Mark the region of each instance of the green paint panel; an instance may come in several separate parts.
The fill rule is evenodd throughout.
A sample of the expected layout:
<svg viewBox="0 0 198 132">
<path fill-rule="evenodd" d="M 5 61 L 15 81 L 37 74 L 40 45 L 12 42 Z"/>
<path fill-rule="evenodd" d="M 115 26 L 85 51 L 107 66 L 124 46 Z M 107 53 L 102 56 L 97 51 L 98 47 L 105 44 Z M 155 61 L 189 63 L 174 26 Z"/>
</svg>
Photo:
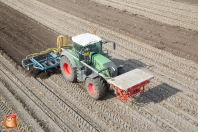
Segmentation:
<svg viewBox="0 0 198 132">
<path fill-rule="evenodd" d="M 104 64 L 112 61 L 110 60 L 104 56 L 100 54 L 96 54 L 92 56 L 92 61 L 94 65 L 94 68 L 99 71 L 100 70 L 104 69 L 103 63 Z M 107 71 L 103 71 L 102 74 L 106 74 L 104 75 L 109 76 L 108 72 Z"/>
</svg>

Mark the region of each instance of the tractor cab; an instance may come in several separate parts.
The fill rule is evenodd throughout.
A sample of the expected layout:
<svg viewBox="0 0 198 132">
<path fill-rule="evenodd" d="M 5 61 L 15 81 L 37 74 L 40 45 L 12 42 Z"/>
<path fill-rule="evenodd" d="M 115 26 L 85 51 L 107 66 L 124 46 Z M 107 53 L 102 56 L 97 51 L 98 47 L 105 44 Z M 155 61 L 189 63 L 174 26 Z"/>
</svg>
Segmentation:
<svg viewBox="0 0 198 132">
<path fill-rule="evenodd" d="M 80 58 L 82 57 L 85 56 L 86 58 L 88 55 L 90 60 L 92 58 L 90 57 L 94 54 L 98 54 L 96 53 L 106 56 L 108 56 L 108 52 L 107 50 L 103 50 L 102 45 L 111 42 L 113 43 L 114 50 L 115 48 L 115 42 L 111 41 L 104 41 L 100 38 L 97 36 L 93 34 L 87 33 L 84 34 L 82 34 L 72 37 L 73 45 L 72 50 L 75 56 Z M 80 57 L 78 56 L 82 56 Z"/>
<path fill-rule="evenodd" d="M 74 37 L 72 37 L 73 44 L 73 48 L 72 49 L 73 53 L 77 56 L 82 55 L 86 56 L 85 57 L 92 53 L 100 53 L 101 55 L 102 51 L 102 42 L 101 44 L 102 39 L 95 35 L 87 33 L 83 34 L 81 34 Z"/>
</svg>

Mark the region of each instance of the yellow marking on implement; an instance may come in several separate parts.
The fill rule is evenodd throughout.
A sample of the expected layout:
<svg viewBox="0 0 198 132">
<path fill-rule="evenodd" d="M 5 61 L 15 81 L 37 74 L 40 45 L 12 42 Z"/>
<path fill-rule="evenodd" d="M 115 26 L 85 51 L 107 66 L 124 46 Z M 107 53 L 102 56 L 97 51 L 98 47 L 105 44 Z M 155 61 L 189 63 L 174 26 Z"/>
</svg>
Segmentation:
<svg viewBox="0 0 198 132">
<path fill-rule="evenodd" d="M 49 52 L 53 52 L 54 54 L 58 54 L 60 52 L 61 48 L 62 47 L 66 46 L 70 47 L 73 45 L 71 44 L 67 44 L 67 40 L 65 36 L 61 35 L 57 37 L 57 48 L 49 48 L 46 50 L 39 53 L 35 53 L 27 55 L 26 58 L 26 59 L 32 57 L 44 54 Z"/>
</svg>

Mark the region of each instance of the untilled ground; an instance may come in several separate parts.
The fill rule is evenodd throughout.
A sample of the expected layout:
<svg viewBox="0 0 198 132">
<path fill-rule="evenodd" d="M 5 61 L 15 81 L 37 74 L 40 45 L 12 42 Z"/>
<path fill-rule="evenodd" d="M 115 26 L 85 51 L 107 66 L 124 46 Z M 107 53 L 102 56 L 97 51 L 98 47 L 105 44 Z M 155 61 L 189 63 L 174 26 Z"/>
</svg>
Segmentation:
<svg viewBox="0 0 198 132">
<path fill-rule="evenodd" d="M 0 6 L 0 37 L 1 35 L 0 44 L 1 52 L 6 55 L 1 56 L 1 81 L 17 101 L 21 103 L 24 108 L 43 130 L 48 131 L 106 131 L 180 131 L 197 130 L 198 99 L 196 86 L 197 82 L 196 65 L 184 65 L 183 61 L 178 60 L 178 67 L 171 67 L 161 60 L 168 54 L 158 56 L 158 52 L 151 54 L 145 52 L 145 60 L 151 62 L 155 66 L 161 68 L 152 69 L 152 67 L 149 69 L 154 73 L 162 75 L 162 77 L 156 75 L 156 79 L 146 88 L 146 93 L 135 100 L 130 101 L 125 104 L 116 99 L 112 94 L 108 93 L 107 98 L 102 101 L 95 101 L 90 98 L 83 89 L 81 84 L 72 84 L 65 81 L 60 73 L 51 75 L 46 79 L 35 78 L 26 74 L 20 67 L 22 59 L 28 54 L 41 51 L 49 47 L 55 47 L 56 43 L 56 38 L 59 34 L 47 27 L 9 7 L 1 3 Z M 136 14 L 133 14 L 96 3 L 88 1 L 78 1 L 74 2 L 70 0 L 66 2 L 60 0 L 55 2 L 49 1 L 42 1 L 49 5 L 65 12 L 84 19 L 122 34 L 130 38 L 145 42 L 150 45 L 162 50 L 167 51 L 181 57 L 197 62 L 197 48 L 196 44 L 198 37 L 197 31 L 193 31 L 160 23 Z M 131 69 L 144 66 L 143 62 L 134 59 L 123 61 L 127 57 L 128 53 L 126 49 L 130 49 L 132 55 L 136 53 L 130 48 L 123 47 L 127 53 L 117 52 L 112 52 L 116 62 L 127 63 L 127 68 Z M 141 49 L 137 52 L 137 56 L 143 55 Z M 38 126 L 34 125 L 29 129 L 33 131 Z M 173 63 L 170 56 L 169 60 L 165 59 L 168 63 Z M 57 15 L 57 19 L 61 21 L 61 16 Z M 118 40 L 118 50 L 120 47 L 120 40 Z M 178 74 L 178 78 L 174 78 L 174 74 Z M 82 23 L 79 27 L 87 26 Z M 66 32 L 64 34 L 70 36 L 70 34 Z M 23 116 L 23 122 L 27 122 Z M 97 28 L 98 32 L 103 29 Z M 73 32 L 77 32 L 74 27 Z M 76 22 L 80 21 L 76 18 Z M 19 110 L 17 114 L 21 114 Z M 183 72 L 181 68 L 183 65 Z M 190 67 L 188 72 L 188 66 Z"/>
</svg>

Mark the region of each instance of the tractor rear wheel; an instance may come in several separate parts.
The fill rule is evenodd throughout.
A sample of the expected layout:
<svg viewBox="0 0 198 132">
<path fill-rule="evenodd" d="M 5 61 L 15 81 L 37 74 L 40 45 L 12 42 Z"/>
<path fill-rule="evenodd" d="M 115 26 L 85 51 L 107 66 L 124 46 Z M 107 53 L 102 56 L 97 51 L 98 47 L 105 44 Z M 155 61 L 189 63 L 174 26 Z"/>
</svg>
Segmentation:
<svg viewBox="0 0 198 132">
<path fill-rule="evenodd" d="M 85 83 L 85 87 L 89 95 L 93 98 L 97 100 L 101 99 L 105 96 L 107 89 L 107 84 L 101 77 L 98 77 L 94 78 L 87 78 Z"/>
<path fill-rule="evenodd" d="M 61 70 L 63 75 L 65 79 L 71 82 L 76 82 L 77 80 L 77 70 L 76 69 L 72 64 L 69 59 L 65 56 L 63 56 L 62 58 L 61 56 L 60 64 Z"/>
</svg>

